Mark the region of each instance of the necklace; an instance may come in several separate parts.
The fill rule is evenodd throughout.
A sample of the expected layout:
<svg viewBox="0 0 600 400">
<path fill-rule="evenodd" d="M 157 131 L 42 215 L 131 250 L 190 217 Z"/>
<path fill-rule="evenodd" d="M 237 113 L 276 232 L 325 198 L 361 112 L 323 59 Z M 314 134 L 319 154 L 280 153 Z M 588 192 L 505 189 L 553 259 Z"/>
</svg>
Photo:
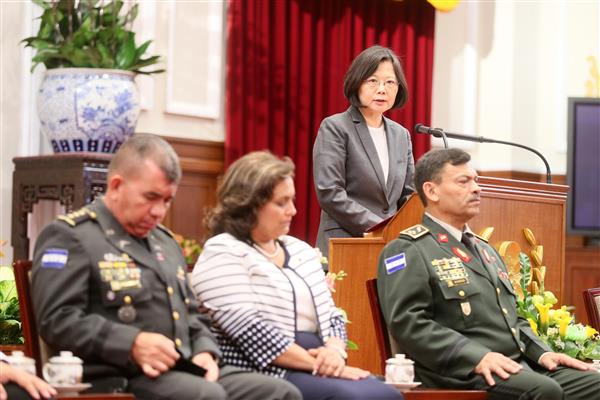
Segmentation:
<svg viewBox="0 0 600 400">
<path fill-rule="evenodd" d="M 255 243 L 254 242 L 254 247 L 266 257 L 270 259 L 274 258 L 278 253 L 279 251 L 279 244 L 277 240 L 274 241 L 275 245 L 275 250 L 271 253 L 269 253 L 265 250 L 259 245 Z"/>
</svg>

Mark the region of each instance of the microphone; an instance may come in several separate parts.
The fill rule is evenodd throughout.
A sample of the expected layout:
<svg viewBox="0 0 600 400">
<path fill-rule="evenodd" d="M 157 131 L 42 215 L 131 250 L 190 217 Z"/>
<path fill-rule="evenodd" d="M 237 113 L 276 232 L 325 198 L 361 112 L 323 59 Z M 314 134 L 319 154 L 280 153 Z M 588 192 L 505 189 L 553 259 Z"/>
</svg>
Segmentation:
<svg viewBox="0 0 600 400">
<path fill-rule="evenodd" d="M 455 133 L 445 132 L 440 128 L 431 128 L 419 123 L 414 128 L 416 132 L 424 134 L 429 134 L 435 137 L 441 137 L 444 141 L 444 147 L 447 148 L 447 138 L 451 138 L 460 140 L 464 140 L 482 143 L 495 143 L 508 145 L 525 149 L 534 153 L 544 162 L 546 169 L 546 180 L 548 184 L 552 183 L 550 166 L 544 156 L 536 150 L 530 147 L 517 143 L 493 139 L 487 138 L 480 136 L 474 136 Z"/>
<path fill-rule="evenodd" d="M 417 123 L 414 128 L 418 133 L 429 134 L 439 138 L 443 138 L 444 148 L 448 148 L 447 136 L 444 131 L 440 128 L 431 128 L 424 125 L 420 123 Z"/>
</svg>

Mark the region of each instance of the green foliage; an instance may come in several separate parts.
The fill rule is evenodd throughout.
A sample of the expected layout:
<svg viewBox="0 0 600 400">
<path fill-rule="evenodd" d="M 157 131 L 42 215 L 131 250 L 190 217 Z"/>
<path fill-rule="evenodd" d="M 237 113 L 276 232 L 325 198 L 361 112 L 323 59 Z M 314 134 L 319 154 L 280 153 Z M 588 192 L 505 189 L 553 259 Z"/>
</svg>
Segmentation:
<svg viewBox="0 0 600 400">
<path fill-rule="evenodd" d="M 32 47 L 37 51 L 33 59 L 32 72 L 40 62 L 48 69 L 66 67 L 79 67 L 117 69 L 133 71 L 137 73 L 148 74 L 163 72 L 164 70 L 143 71 L 139 69 L 162 61 L 159 56 L 143 57 L 151 41 L 147 41 L 137 47 L 135 43 L 135 33 L 131 31 L 131 27 L 138 13 L 139 4 L 135 4 L 130 8 L 124 11 L 122 0 L 31 0 L 44 9 L 40 21 L 40 27 L 36 36 L 29 37 L 23 40 L 27 47 Z"/>
<path fill-rule="evenodd" d="M 331 293 L 335 293 L 335 281 L 341 281 L 347 277 L 347 273 L 341 269 L 338 273 L 328 272 L 326 275 L 325 279 Z M 344 323 L 349 324 L 352 322 L 348 318 L 347 312 L 341 307 L 337 307 L 342 316 Z M 358 350 L 359 348 L 358 344 L 352 340 L 348 339 L 346 345 L 349 350 Z M 326 257 L 322 256 L 318 248 L 315 248 L 318 252 L 321 264 L 324 266 L 328 264 L 328 261 Z"/>
<path fill-rule="evenodd" d="M 194 239 L 185 238 L 181 235 L 177 234 L 173 234 L 175 239 L 181 248 L 186 264 L 190 265 L 194 265 L 203 249 L 201 245 Z"/>
<path fill-rule="evenodd" d="M 530 323 L 532 329 L 553 351 L 563 353 L 581 360 L 600 359 L 600 337 L 595 329 L 575 322 L 569 307 L 552 308 L 558 301 L 552 292 L 543 290 L 536 294 L 532 294 L 528 289 L 531 276 L 531 265 L 529 257 L 523 252 L 519 256 L 521 277 L 519 283 L 523 289 L 523 300 L 517 300 L 517 308 L 518 314 L 527 319 Z M 544 287 L 543 280 L 540 287 Z"/>
<path fill-rule="evenodd" d="M 21 334 L 20 312 L 14 277 L 10 268 L 3 265 L 0 269 L 0 344 L 4 345 L 13 344 L 23 344 L 24 340 Z"/>
<path fill-rule="evenodd" d="M 524 296 L 523 300 L 517 300 L 517 309 L 519 314 L 524 317 L 528 319 L 535 319 L 537 315 L 537 311 L 533 302 L 533 296 L 529 295 L 528 291 L 524 290 Z M 531 279 L 531 265 L 529 257 L 525 253 L 521 252 L 519 255 L 519 259 L 521 267 L 521 273 L 520 284 L 522 288 L 526 288 L 528 285 L 528 283 Z"/>
</svg>

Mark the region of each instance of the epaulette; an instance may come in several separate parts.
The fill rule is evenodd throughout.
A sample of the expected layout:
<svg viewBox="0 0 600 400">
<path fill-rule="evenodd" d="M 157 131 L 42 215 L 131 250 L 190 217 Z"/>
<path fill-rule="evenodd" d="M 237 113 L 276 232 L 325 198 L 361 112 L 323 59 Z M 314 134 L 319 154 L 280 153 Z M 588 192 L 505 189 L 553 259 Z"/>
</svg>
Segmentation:
<svg viewBox="0 0 600 400">
<path fill-rule="evenodd" d="M 61 215 L 56 218 L 59 220 L 65 222 L 69 225 L 73 227 L 85 221 L 90 219 L 95 220 L 96 218 L 96 213 L 90 210 L 86 207 L 82 207 L 81 209 L 77 210 L 65 215 Z"/>
<path fill-rule="evenodd" d="M 161 224 L 158 224 L 157 227 L 166 233 L 174 239 L 175 239 L 175 233 L 170 230 L 170 229 L 165 226 Z"/>
<path fill-rule="evenodd" d="M 429 232 L 429 229 L 424 226 L 420 224 L 417 224 L 400 232 L 400 235 L 404 235 L 408 236 L 413 239 L 416 239 L 424 235 Z"/>
</svg>

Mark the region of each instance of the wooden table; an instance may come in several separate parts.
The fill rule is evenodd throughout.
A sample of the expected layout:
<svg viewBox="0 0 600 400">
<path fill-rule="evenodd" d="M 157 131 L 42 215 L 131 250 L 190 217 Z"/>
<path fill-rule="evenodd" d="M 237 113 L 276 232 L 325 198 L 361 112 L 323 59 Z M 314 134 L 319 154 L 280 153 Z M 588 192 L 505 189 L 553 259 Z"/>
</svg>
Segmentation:
<svg viewBox="0 0 600 400">
<path fill-rule="evenodd" d="M 135 398 L 132 394 L 118 393 L 113 393 L 109 394 L 71 394 L 63 395 L 59 394 L 55 399 L 66 400 L 135 400 Z"/>
<path fill-rule="evenodd" d="M 434 389 L 426 388 L 420 389 L 418 388 L 402 392 L 405 400 L 487 400 L 487 391 L 469 390 L 456 390 Z"/>
</svg>

